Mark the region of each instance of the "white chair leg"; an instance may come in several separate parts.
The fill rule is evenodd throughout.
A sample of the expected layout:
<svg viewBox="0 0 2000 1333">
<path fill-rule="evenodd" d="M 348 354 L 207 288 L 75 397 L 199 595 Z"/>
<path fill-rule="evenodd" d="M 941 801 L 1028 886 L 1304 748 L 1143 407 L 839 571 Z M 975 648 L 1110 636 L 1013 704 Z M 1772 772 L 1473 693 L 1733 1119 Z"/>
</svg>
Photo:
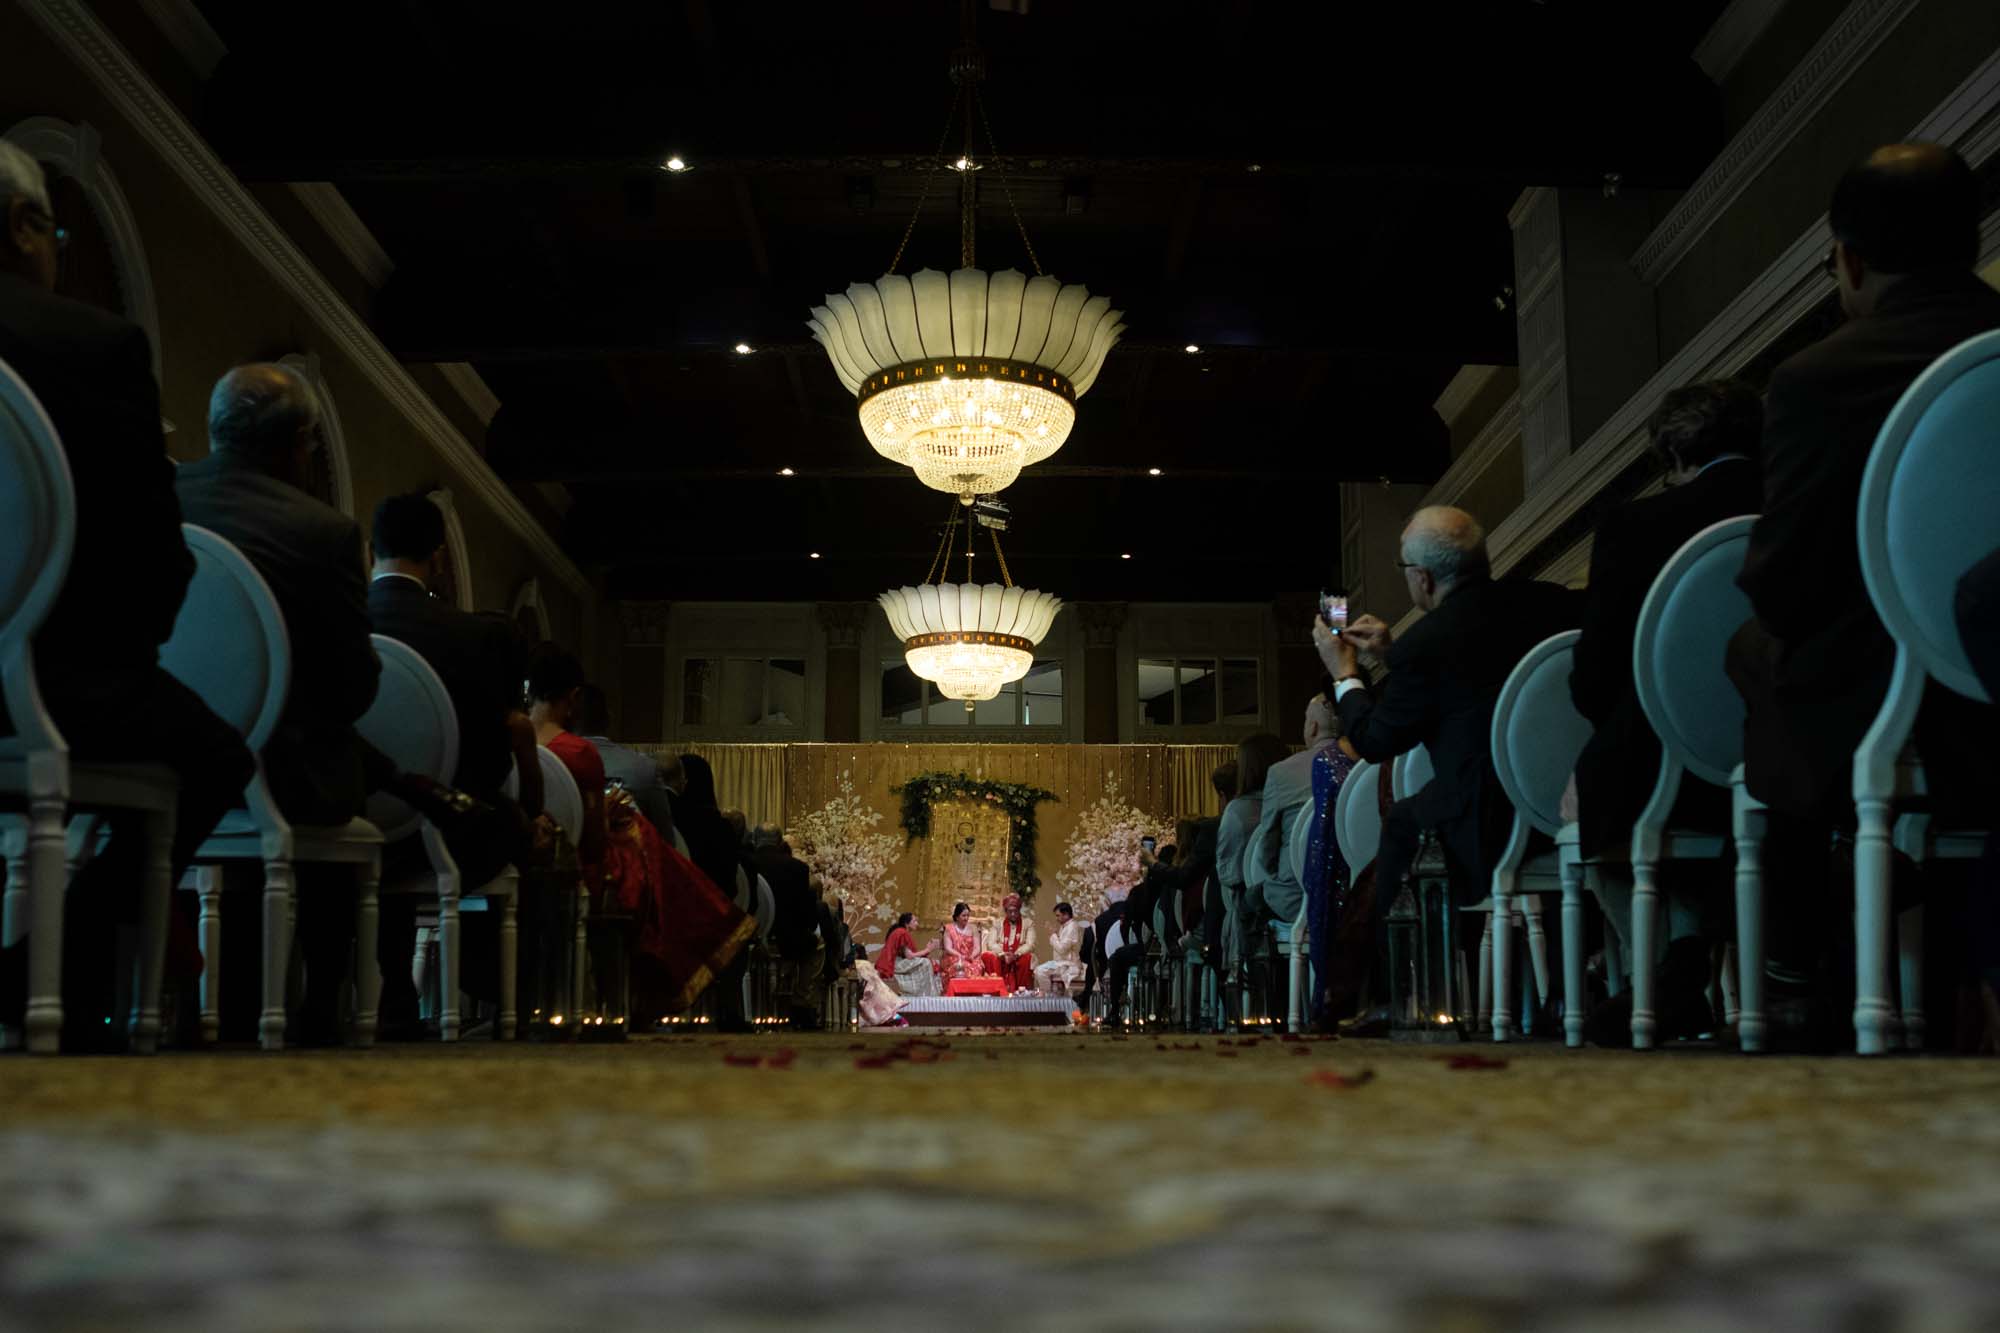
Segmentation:
<svg viewBox="0 0 2000 1333">
<path fill-rule="evenodd" d="M 1655 866 L 1651 861 L 1635 857 L 1633 864 L 1634 890 L 1631 914 L 1631 955 L 1633 1004 L 1631 1019 L 1633 1049 L 1650 1049 L 1654 1046 L 1657 1027 L 1654 992 L 1655 970 L 1654 959 L 1659 900 Z"/>
<path fill-rule="evenodd" d="M 1924 931 L 1924 908 L 1920 905 L 1906 910 L 1898 916 L 1897 937 L 1904 1050 L 1921 1051 L 1925 1048 L 1926 1023 L 1923 1007 L 1924 974 L 1923 967 Z"/>
<path fill-rule="evenodd" d="M 575 1021 L 581 1022 L 584 1011 L 587 958 L 587 919 L 589 902 L 588 891 L 579 890 L 573 942 L 573 957 L 571 999 L 571 1012 Z"/>
<path fill-rule="evenodd" d="M 29 903 L 25 824 L 9 816 L 5 836 L 6 880 L 4 898 L 0 898 L 0 947 L 14 947 L 27 934 Z M 0 1050 L 19 1049 L 23 1040 L 23 1029 L 12 1025 L 0 1025 Z"/>
<path fill-rule="evenodd" d="M 440 875 L 438 936 L 440 960 L 438 969 L 440 993 L 438 1007 L 441 1042 L 456 1042 L 460 1032 L 460 974 L 462 929 L 459 886 L 455 875 Z"/>
<path fill-rule="evenodd" d="M 130 1048 L 137 1055 L 157 1052 L 162 1024 L 161 1013 L 169 914 L 175 889 L 171 864 L 174 817 L 170 812 L 150 813 L 145 817 L 146 861 L 141 887 L 141 920 L 135 969 L 135 988 L 129 1028 Z"/>
<path fill-rule="evenodd" d="M 1857 801 L 1859 824 L 1855 855 L 1856 996 L 1854 1018 L 1858 1054 L 1881 1055 L 1889 1049 L 1888 1035 L 1892 1014 L 1888 991 L 1887 963 L 1889 947 L 1891 866 L 1890 803 L 1885 797 L 1870 797 Z"/>
<path fill-rule="evenodd" d="M 1515 906 L 1512 880 L 1502 872 L 1495 872 L 1490 923 L 1493 997 L 1492 1030 L 1494 1042 L 1505 1042 L 1511 1039 L 1514 1027 L 1512 966 L 1513 962 L 1511 930 Z"/>
<path fill-rule="evenodd" d="M 1476 1029 L 1483 1030 L 1490 1024 L 1492 1014 L 1494 989 L 1492 971 L 1492 919 L 1489 913 L 1482 927 L 1479 947 L 1477 1008 L 1475 1018 Z"/>
<path fill-rule="evenodd" d="M 27 1049 L 34 1054 L 54 1054 L 59 1050 L 62 1021 L 61 975 L 67 855 L 64 800 L 39 796 L 32 799 L 26 841 L 26 858 L 31 908 L 29 924 L 29 990 L 24 1020 Z"/>
<path fill-rule="evenodd" d="M 1743 781 L 1743 771 L 1740 765 L 1732 775 L 1732 824 L 1737 856 L 1735 894 L 1737 921 L 1736 949 L 1739 1004 L 1737 1027 L 1739 1048 L 1748 1054 L 1763 1051 L 1766 1034 L 1764 913 L 1761 850 L 1767 821 L 1764 806 L 1748 793 Z"/>
<path fill-rule="evenodd" d="M 1310 984 L 1307 963 L 1307 924 L 1306 913 L 1303 907 L 1298 918 L 1294 921 L 1288 942 L 1289 964 L 1289 985 L 1287 1031 L 1297 1034 L 1303 1026 L 1305 992 Z"/>
<path fill-rule="evenodd" d="M 519 884 L 517 878 L 510 877 L 507 881 L 507 892 L 504 898 L 500 934 L 500 1012 L 497 1028 L 499 1040 L 513 1040 L 518 1028 L 517 1002 L 518 980 L 518 934 L 517 917 Z"/>
<path fill-rule="evenodd" d="M 357 867 L 356 950 L 356 1010 L 354 1040 L 361 1047 L 372 1047 L 376 1039 L 382 983 L 378 952 L 379 892 L 379 859 L 371 859 Z"/>
<path fill-rule="evenodd" d="M 291 946 L 292 900 L 295 894 L 294 871 L 290 863 L 280 857 L 265 861 L 265 884 L 262 908 L 263 947 L 262 1006 L 259 1023 L 259 1043 L 264 1050 L 284 1049 L 285 1007 Z"/>
<path fill-rule="evenodd" d="M 221 867 L 205 866 L 195 871 L 199 906 L 198 939 L 203 961 L 203 969 L 199 985 L 201 1041 L 210 1046 L 219 1040 L 220 977 L 219 970 L 222 941 L 221 911 L 223 876 Z"/>
<path fill-rule="evenodd" d="M 1562 946 L 1565 990 L 1564 1021 L 1565 1044 L 1572 1048 L 1582 1047 L 1586 996 L 1582 891 L 1584 866 L 1576 857 L 1573 848 L 1565 847 L 1560 856 L 1560 871 L 1562 890 Z"/>
<path fill-rule="evenodd" d="M 1545 927 L 1541 912 L 1541 901 L 1539 895 L 1530 895 L 1516 899 L 1521 903 L 1525 923 L 1537 1004 L 1546 1004 L 1550 996 L 1550 970 L 1548 960 Z"/>
</svg>

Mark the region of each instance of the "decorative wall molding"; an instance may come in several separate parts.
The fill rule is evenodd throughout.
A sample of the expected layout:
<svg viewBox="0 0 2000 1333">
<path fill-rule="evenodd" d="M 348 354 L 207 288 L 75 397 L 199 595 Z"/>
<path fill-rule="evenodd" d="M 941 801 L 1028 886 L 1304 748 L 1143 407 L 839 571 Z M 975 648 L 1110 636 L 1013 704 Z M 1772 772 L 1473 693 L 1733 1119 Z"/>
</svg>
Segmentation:
<svg viewBox="0 0 2000 1333">
<path fill-rule="evenodd" d="M 202 15 L 192 0 L 139 0 L 140 7 L 201 79 L 207 79 L 227 53 L 227 46 Z"/>
<path fill-rule="evenodd" d="M 1129 605 L 1125 603 L 1078 602 L 1066 604 L 1073 610 L 1077 623 L 1083 628 L 1087 646 L 1114 646 L 1128 615 Z"/>
<path fill-rule="evenodd" d="M 1494 365 L 1464 365 L 1454 376 L 1434 403 L 1434 410 L 1448 428 L 1453 427 L 1475 398 L 1505 367 Z"/>
<path fill-rule="evenodd" d="M 871 614 L 877 610 L 877 604 L 870 602 L 828 602 L 816 604 L 815 611 L 818 622 L 824 633 L 828 648 L 858 649 Z"/>
<path fill-rule="evenodd" d="M 473 582 L 467 544 L 464 535 L 462 522 L 456 510 L 453 494 L 449 488 L 440 488 L 429 493 L 427 498 L 440 509 L 444 518 L 446 534 L 446 548 L 452 561 L 455 604 L 461 610 L 469 612 L 476 610 L 472 589 Z"/>
<path fill-rule="evenodd" d="M 127 317 L 144 330 L 150 343 L 155 379 L 160 380 L 163 353 L 154 289 L 137 221 L 111 169 L 102 157 L 100 132 L 87 123 L 72 124 L 54 117 L 40 116 L 18 121 L 1 136 L 43 162 L 54 165 L 78 183 L 108 239 Z"/>
<path fill-rule="evenodd" d="M 377 239 L 353 210 L 335 185 L 324 182 L 296 182 L 288 188 L 319 224 L 336 247 L 371 287 L 380 288 L 394 271 L 394 264 Z"/>
<path fill-rule="evenodd" d="M 1784 7 L 1786 0 L 1734 0 L 1716 20 L 1692 53 L 1694 60 L 1712 82 L 1721 84 Z"/>
<path fill-rule="evenodd" d="M 201 201 L 409 421 L 482 503 L 486 504 L 572 592 L 587 602 L 594 594 L 590 581 L 381 343 L 254 199 L 186 120 L 81 0 L 21 0 L 22 8 L 42 26 Z"/>
<path fill-rule="evenodd" d="M 1423 504 L 1428 505 L 1454 505 L 1503 454 L 1509 444 L 1520 437 L 1522 405 L 1519 391 L 1506 399 L 1426 495 Z"/>
<path fill-rule="evenodd" d="M 355 517 L 350 461 L 334 398 L 325 378 L 320 357 L 315 352 L 289 353 L 277 362 L 296 371 L 311 385 L 318 398 L 321 411 L 321 435 L 330 465 L 334 506 L 350 517 Z"/>
<path fill-rule="evenodd" d="M 484 426 L 488 427 L 502 404 L 483 378 L 471 364 L 463 362 L 441 362 L 435 363 L 435 369 L 458 393 Z"/>
<path fill-rule="evenodd" d="M 667 634 L 670 604 L 663 601 L 622 601 L 617 604 L 617 611 L 624 636 L 624 643 L 632 645 L 664 645 Z"/>
<path fill-rule="evenodd" d="M 1528 555 L 1638 458 L 1646 447 L 1644 420 L 1668 388 L 1733 373 L 1754 359 L 1827 296 L 1829 281 L 1820 267 L 1831 238 L 1822 215 L 1704 329 L 1654 374 L 1646 384 L 1566 459 L 1488 536 L 1495 572 L 1503 572 Z M 2000 152 L 2000 52 L 1994 53 L 1910 133 L 1910 138 L 1945 143 L 1957 148 L 1976 170 Z M 1989 259 L 2000 244 L 2000 227 L 1990 217 L 1981 232 Z"/>
<path fill-rule="evenodd" d="M 1853 0 L 1788 78 L 1694 184 L 1636 251 L 1631 263 L 1645 282 L 1657 285 L 1729 210 L 1750 184 L 1773 163 L 1798 134 L 1818 114 L 1915 6 L 1919 0 Z"/>
</svg>

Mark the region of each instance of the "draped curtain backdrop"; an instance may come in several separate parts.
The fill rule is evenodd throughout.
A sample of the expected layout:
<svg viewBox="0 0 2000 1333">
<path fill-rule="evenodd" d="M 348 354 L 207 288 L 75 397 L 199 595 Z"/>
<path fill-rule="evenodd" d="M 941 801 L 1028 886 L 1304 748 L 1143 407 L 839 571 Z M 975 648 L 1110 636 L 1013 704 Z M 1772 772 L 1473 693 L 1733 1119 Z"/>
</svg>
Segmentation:
<svg viewBox="0 0 2000 1333">
<path fill-rule="evenodd" d="M 705 759 L 714 771 L 718 803 L 721 809 L 742 809 L 751 825 L 768 822 L 784 826 L 787 821 L 786 758 L 787 744 L 689 744 L 685 748 L 666 745 L 641 745 L 632 747 L 657 759 L 680 753 L 692 753 Z"/>
</svg>

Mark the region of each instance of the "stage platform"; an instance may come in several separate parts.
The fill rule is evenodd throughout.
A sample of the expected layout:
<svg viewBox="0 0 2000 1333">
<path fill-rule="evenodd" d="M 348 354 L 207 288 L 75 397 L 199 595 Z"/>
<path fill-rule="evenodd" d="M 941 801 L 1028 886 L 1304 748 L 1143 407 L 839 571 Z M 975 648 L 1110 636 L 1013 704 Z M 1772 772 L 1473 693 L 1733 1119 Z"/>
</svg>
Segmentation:
<svg viewBox="0 0 2000 1333">
<path fill-rule="evenodd" d="M 1012 997 L 961 996 L 957 997 L 913 997 L 899 1010 L 911 1027 L 990 1028 L 1069 1028 L 1076 1005 L 1070 1000 L 1061 996 L 1040 995 Z"/>
</svg>

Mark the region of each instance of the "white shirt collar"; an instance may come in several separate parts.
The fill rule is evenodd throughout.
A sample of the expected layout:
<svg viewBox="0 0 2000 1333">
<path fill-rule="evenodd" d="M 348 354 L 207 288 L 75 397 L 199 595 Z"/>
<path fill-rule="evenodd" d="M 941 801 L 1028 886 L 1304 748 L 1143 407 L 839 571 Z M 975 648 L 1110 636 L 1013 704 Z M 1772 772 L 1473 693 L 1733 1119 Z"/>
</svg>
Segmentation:
<svg viewBox="0 0 2000 1333">
<path fill-rule="evenodd" d="M 1751 461 L 1747 455 L 1736 453 L 1726 453 L 1713 458 L 1696 471 L 1697 477 L 1718 464 L 1729 461 Z"/>
<path fill-rule="evenodd" d="M 401 579 L 406 580 L 414 584 L 428 595 L 428 587 L 422 580 L 414 576 L 397 571 L 390 571 L 373 575 L 371 584 L 391 579 Z"/>
</svg>

